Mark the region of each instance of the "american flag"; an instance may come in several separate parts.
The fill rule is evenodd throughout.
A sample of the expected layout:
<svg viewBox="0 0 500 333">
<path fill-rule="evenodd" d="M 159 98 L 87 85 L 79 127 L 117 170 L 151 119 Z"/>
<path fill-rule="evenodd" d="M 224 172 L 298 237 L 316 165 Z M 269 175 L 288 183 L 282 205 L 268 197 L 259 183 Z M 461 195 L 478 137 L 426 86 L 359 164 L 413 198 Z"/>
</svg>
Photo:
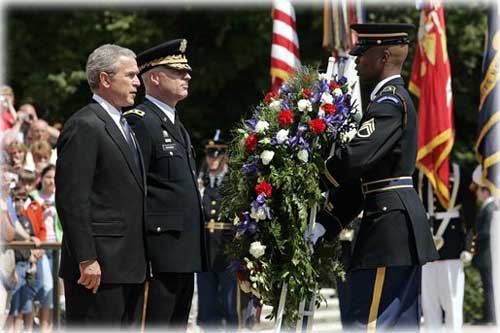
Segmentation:
<svg viewBox="0 0 500 333">
<path fill-rule="evenodd" d="M 300 65 L 299 44 L 296 29 L 296 21 L 294 8 L 289 0 L 275 0 L 273 6 L 273 33 L 271 53 L 271 68 L 270 72 L 272 80 L 272 91 L 276 93 L 283 81 L 287 80 L 290 73 L 293 73 Z"/>
</svg>

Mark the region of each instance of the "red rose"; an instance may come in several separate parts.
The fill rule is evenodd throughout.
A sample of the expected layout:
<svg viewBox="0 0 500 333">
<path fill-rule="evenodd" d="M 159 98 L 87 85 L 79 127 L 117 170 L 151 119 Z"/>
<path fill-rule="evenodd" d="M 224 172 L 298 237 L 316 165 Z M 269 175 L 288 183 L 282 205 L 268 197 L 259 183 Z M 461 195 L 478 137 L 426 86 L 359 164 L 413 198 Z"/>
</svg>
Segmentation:
<svg viewBox="0 0 500 333">
<path fill-rule="evenodd" d="M 340 87 L 340 83 L 339 85 L 335 80 L 331 80 L 330 85 L 330 90 L 333 91 L 335 89 Z"/>
<path fill-rule="evenodd" d="M 277 118 L 279 123 L 283 126 L 286 127 L 290 126 L 293 123 L 294 119 L 293 113 L 289 110 L 284 110 L 282 111 L 281 111 Z"/>
<path fill-rule="evenodd" d="M 268 198 L 270 197 L 272 192 L 272 188 L 271 184 L 267 183 L 266 181 L 262 181 L 255 186 L 255 191 L 257 195 L 260 195 L 261 193 L 265 193 L 267 199 Z"/>
<path fill-rule="evenodd" d="M 258 139 L 256 135 L 254 134 L 250 134 L 245 140 L 244 145 L 248 150 L 253 151 L 255 150 L 258 142 Z"/>
<path fill-rule="evenodd" d="M 267 104 L 269 104 L 272 98 L 276 97 L 276 94 L 273 92 L 268 92 L 265 96 L 265 98 L 264 99 Z"/>
<path fill-rule="evenodd" d="M 325 131 L 326 127 L 326 125 L 324 121 L 321 119 L 318 118 L 314 119 L 309 122 L 309 126 L 313 132 L 317 134 L 321 134 Z"/>
<path fill-rule="evenodd" d="M 330 114 L 335 114 L 336 110 L 336 109 L 335 105 L 331 104 L 325 104 L 322 106 L 322 110 L 323 109 L 325 113 Z"/>
<path fill-rule="evenodd" d="M 305 88 L 303 90 L 303 94 L 304 98 L 308 98 L 307 99 L 311 97 L 312 93 L 313 92 L 309 89 Z"/>
</svg>

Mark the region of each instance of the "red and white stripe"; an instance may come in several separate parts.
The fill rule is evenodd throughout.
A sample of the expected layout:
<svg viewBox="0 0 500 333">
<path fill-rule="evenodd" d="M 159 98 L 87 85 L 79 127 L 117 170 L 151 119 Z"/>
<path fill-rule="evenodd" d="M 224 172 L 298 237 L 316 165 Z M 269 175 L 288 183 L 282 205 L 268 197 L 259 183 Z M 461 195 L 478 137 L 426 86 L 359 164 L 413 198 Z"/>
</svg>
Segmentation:
<svg viewBox="0 0 500 333">
<path fill-rule="evenodd" d="M 294 72 L 300 65 L 299 45 L 298 38 L 296 31 L 296 21 L 294 8 L 289 0 L 275 0 L 273 7 L 273 35 L 271 53 L 271 65 L 272 91 L 277 91 L 282 82 L 288 79 L 289 74 Z"/>
</svg>

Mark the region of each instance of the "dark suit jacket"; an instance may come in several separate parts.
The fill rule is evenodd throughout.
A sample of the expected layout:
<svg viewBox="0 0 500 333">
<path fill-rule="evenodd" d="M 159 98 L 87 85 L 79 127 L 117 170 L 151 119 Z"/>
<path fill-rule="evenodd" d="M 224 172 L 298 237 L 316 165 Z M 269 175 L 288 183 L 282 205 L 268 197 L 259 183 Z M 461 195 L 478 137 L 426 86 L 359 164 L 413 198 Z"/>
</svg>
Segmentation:
<svg viewBox="0 0 500 333">
<path fill-rule="evenodd" d="M 475 241 L 475 254 L 473 258 L 472 263 L 475 267 L 482 268 L 491 267 L 492 264 L 491 259 L 491 245 L 490 241 L 492 218 L 493 220 L 493 214 L 496 208 L 495 202 L 490 202 L 484 207 L 480 210 L 477 217 L 475 226 L 477 234 L 476 233 L 477 237 Z"/>
<path fill-rule="evenodd" d="M 127 120 L 133 129 L 140 144 L 143 154 L 147 180 L 147 204 L 146 235 L 148 254 L 154 273 L 186 273 L 206 270 L 207 264 L 207 256 L 201 200 L 197 185 L 194 157 L 189 135 L 179 122 L 176 127 L 157 106 L 147 99 L 135 109 L 125 113 Z"/>
<path fill-rule="evenodd" d="M 56 205 L 64 233 L 63 237 L 60 276 L 71 281 L 80 278 L 79 262 L 96 258 L 101 267 L 101 283 L 142 283 L 146 278 L 146 259 L 144 239 L 144 220 L 145 184 L 141 169 L 134 160 L 133 153 L 120 130 L 107 113 L 97 102 L 93 101 L 72 116 L 65 124 L 57 143 L 58 155 L 56 170 Z"/>
<path fill-rule="evenodd" d="M 368 106 L 363 116 L 362 123 L 357 135 L 349 144 L 337 146 L 333 157 L 326 162 L 326 167 L 330 177 L 335 179 L 341 186 L 357 186 L 350 197 L 361 198 L 359 185 L 351 185 L 353 181 L 361 179 L 363 183 L 399 177 L 411 177 L 414 171 L 417 152 L 417 114 L 411 99 L 406 89 L 402 78 L 395 78 L 384 85 L 374 100 Z M 393 189 L 370 193 L 365 196 L 363 204 L 364 214 L 352 257 L 352 269 L 357 269 L 419 265 L 438 259 L 438 254 L 434 245 L 425 210 L 414 188 L 393 188 Z M 346 210 L 333 201 L 333 215 L 343 215 L 334 211 Z M 346 206 L 358 207 L 360 199 Z"/>
</svg>

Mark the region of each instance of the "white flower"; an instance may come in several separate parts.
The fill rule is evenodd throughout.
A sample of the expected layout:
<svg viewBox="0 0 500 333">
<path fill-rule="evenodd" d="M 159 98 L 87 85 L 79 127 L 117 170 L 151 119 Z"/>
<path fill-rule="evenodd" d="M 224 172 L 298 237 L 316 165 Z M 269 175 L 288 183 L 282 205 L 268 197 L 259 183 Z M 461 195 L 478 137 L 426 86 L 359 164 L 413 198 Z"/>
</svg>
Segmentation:
<svg viewBox="0 0 500 333">
<path fill-rule="evenodd" d="M 300 99 L 297 104 L 299 111 L 304 112 L 312 111 L 312 105 L 310 101 L 306 99 Z"/>
<path fill-rule="evenodd" d="M 253 257 L 257 259 L 263 255 L 264 255 L 266 247 L 266 246 L 261 244 L 260 241 L 254 241 L 254 242 L 250 244 L 250 247 L 249 252 Z"/>
<path fill-rule="evenodd" d="M 272 141 L 268 138 L 266 137 L 264 138 L 260 140 L 259 139 L 259 143 L 264 144 L 270 144 L 271 142 Z"/>
<path fill-rule="evenodd" d="M 318 73 L 318 79 L 321 80 L 327 80 L 327 82 L 330 78 L 328 74 L 326 73 Z"/>
<path fill-rule="evenodd" d="M 281 111 L 281 101 L 279 100 L 275 100 L 273 101 L 269 104 L 269 108 L 273 111 L 277 112 Z"/>
<path fill-rule="evenodd" d="M 259 120 L 256 124 L 255 127 L 255 131 L 258 133 L 262 133 L 268 129 L 269 127 L 269 123 L 266 121 Z"/>
<path fill-rule="evenodd" d="M 281 129 L 281 130 L 277 132 L 276 136 L 276 140 L 278 144 L 283 144 L 288 138 L 289 130 Z"/>
<path fill-rule="evenodd" d="M 273 158 L 276 152 L 268 150 L 264 150 L 260 155 L 261 160 L 264 165 L 268 165 Z"/>
<path fill-rule="evenodd" d="M 333 90 L 332 94 L 337 97 L 342 95 L 343 93 L 341 89 L 339 88 L 337 88 Z"/>
<path fill-rule="evenodd" d="M 331 94 L 324 92 L 321 97 L 321 103 L 324 104 L 333 104 L 333 96 Z"/>
<path fill-rule="evenodd" d="M 305 149 L 301 150 L 297 153 L 297 158 L 305 163 L 309 162 L 308 161 L 309 154 L 307 150 Z"/>
<path fill-rule="evenodd" d="M 257 211 L 254 207 L 252 207 L 250 217 L 257 221 L 257 222 L 260 220 L 264 220 L 267 218 L 266 213 L 263 207 L 258 207 Z"/>
<path fill-rule="evenodd" d="M 320 106 L 320 109 L 318 111 L 318 118 L 323 118 L 325 116 L 325 112 Z"/>
</svg>

